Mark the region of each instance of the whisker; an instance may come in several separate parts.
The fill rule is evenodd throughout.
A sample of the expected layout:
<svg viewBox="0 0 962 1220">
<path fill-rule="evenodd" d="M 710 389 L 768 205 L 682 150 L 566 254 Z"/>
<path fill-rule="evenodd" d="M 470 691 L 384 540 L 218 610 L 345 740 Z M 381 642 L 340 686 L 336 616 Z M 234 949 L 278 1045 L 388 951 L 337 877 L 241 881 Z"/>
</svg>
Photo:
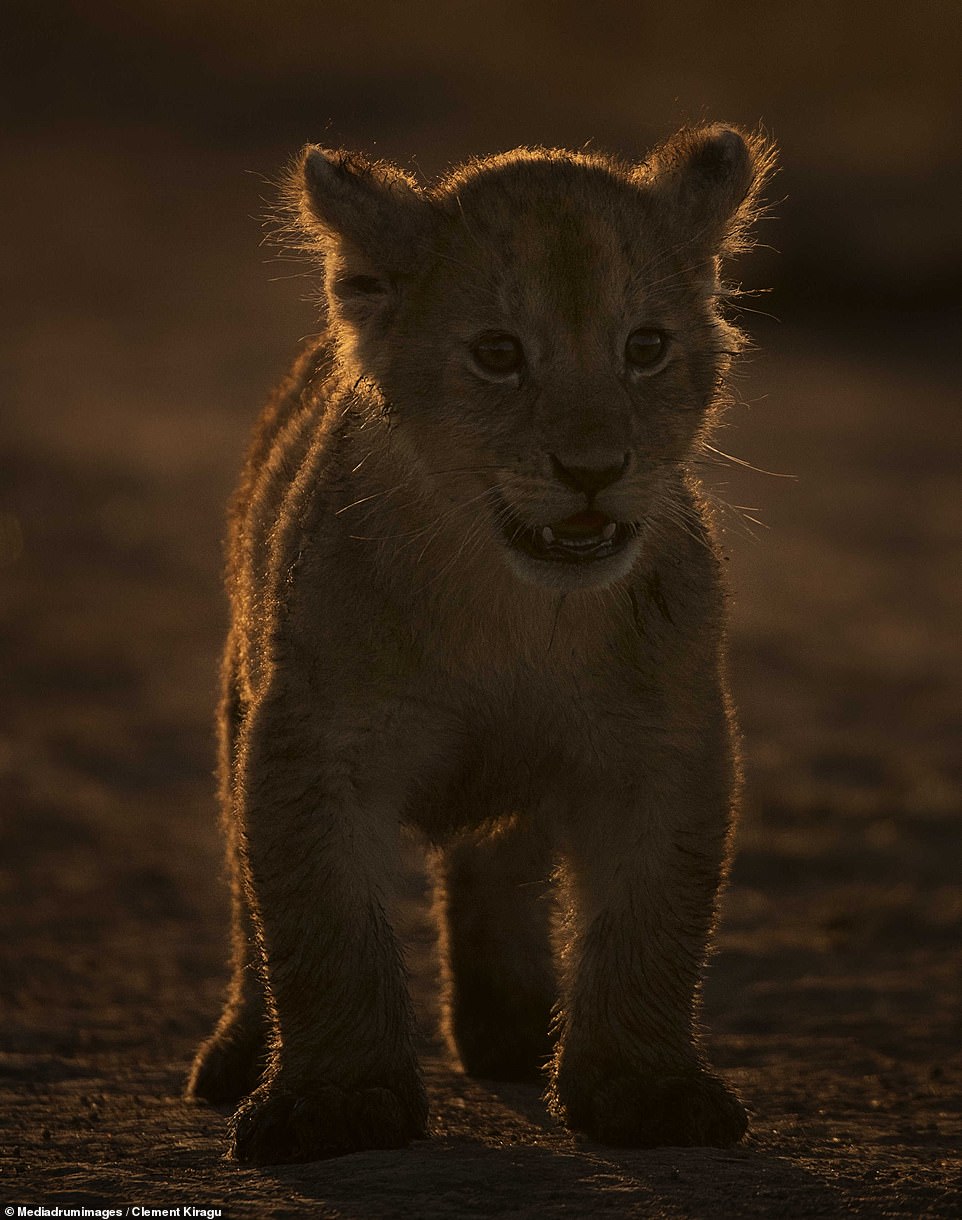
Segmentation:
<svg viewBox="0 0 962 1220">
<path fill-rule="evenodd" d="M 424 587 L 428 588 L 437 583 L 461 558 L 469 544 L 473 546 L 480 538 L 482 525 L 481 521 L 475 521 L 466 532 L 457 551 L 448 560 L 431 578 Z"/>
<path fill-rule="evenodd" d="M 487 488 L 465 501 L 456 503 L 434 520 L 434 531 L 428 539 L 417 558 L 416 562 L 420 563 L 433 541 L 440 536 L 441 531 L 452 515 L 467 509 L 490 494 L 490 490 Z"/>
<path fill-rule="evenodd" d="M 391 493 L 395 489 L 389 489 L 372 493 L 353 502 L 337 510 L 334 515 L 339 516 L 351 509 L 359 506 L 363 504 L 382 497 Z"/>
<path fill-rule="evenodd" d="M 773 477 L 797 480 L 798 476 L 794 474 L 781 472 L 774 472 L 755 465 L 746 460 L 727 453 L 711 445 L 706 440 L 702 442 L 704 448 L 741 467 Z"/>
<path fill-rule="evenodd" d="M 749 510 L 741 506 L 733 505 L 711 491 L 702 492 L 711 505 L 724 517 L 726 522 L 733 521 L 744 535 L 750 537 L 753 541 L 757 541 L 757 534 L 745 523 L 750 522 L 764 529 L 770 528 L 765 522 L 751 515 L 759 509 Z"/>
</svg>

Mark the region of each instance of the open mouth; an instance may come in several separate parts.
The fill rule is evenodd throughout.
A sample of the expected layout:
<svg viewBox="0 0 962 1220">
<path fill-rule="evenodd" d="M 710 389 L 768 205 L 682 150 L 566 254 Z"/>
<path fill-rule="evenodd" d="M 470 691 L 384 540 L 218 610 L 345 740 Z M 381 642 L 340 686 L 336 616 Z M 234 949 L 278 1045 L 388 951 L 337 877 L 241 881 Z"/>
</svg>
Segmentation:
<svg viewBox="0 0 962 1220">
<path fill-rule="evenodd" d="M 534 527 L 528 525 L 511 513 L 502 523 L 502 531 L 507 542 L 514 548 L 535 559 L 557 563 L 586 565 L 614 556 L 623 549 L 636 531 L 631 523 L 617 522 L 598 510 L 585 510 L 563 520 L 546 525 Z"/>
</svg>

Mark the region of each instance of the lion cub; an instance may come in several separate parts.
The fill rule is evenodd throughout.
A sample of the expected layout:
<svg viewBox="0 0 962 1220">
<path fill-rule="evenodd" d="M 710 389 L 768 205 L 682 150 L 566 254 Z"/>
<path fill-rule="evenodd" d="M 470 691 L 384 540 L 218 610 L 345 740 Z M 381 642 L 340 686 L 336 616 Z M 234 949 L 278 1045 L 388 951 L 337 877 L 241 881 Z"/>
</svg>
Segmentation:
<svg viewBox="0 0 962 1220">
<path fill-rule="evenodd" d="M 527 149 L 467 164 L 430 189 L 385 164 L 308 146 L 291 181 L 300 228 L 323 261 L 327 323 L 261 419 L 231 513 L 229 571 L 232 622 L 223 669 L 221 789 L 233 880 L 233 980 L 225 1013 L 193 1064 L 191 1095 L 240 1104 L 231 1122 L 232 1152 L 242 1162 L 303 1161 L 425 1137 L 428 1109 L 415 1051 L 402 958 L 388 915 L 401 826 L 415 826 L 437 845 L 446 1032 L 466 1071 L 498 1080 L 548 1075 L 548 1106 L 572 1128 L 612 1145 L 731 1145 L 748 1125 L 742 1104 L 707 1064 L 697 1036 L 698 991 L 734 816 L 739 770 L 723 658 L 725 601 L 711 529 L 692 469 L 718 408 L 720 383 L 741 336 L 720 314 L 719 259 L 742 246 L 772 154 L 758 138 L 714 125 L 682 131 L 638 166 L 595 154 Z"/>
</svg>

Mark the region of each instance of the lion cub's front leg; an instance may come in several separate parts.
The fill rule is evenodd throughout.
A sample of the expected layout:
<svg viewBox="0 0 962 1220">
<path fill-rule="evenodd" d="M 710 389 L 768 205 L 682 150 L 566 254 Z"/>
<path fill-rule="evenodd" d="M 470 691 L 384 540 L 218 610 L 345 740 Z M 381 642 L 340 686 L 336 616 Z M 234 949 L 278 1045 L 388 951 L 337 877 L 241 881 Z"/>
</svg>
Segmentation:
<svg viewBox="0 0 962 1220">
<path fill-rule="evenodd" d="M 273 1035 L 271 1056 L 262 1083 L 239 1107 L 231 1122 L 233 1152 L 238 1160 L 265 1163 L 307 1161 L 362 1149 L 398 1147 L 425 1133 L 426 1101 L 412 1044 L 412 1021 L 399 952 L 382 904 L 390 872 L 391 835 L 397 824 L 396 810 L 374 808 L 372 793 L 348 740 L 335 753 L 320 737 L 308 693 L 288 683 L 271 691 L 250 714 L 241 743 L 239 811 L 244 841 L 247 886 L 262 946 Z"/>
<path fill-rule="evenodd" d="M 552 1110 L 571 1126 L 607 1144 L 627 1146 L 696 1145 L 728 1146 L 738 1141 L 747 1129 L 746 1111 L 729 1087 L 710 1070 L 697 1043 L 695 1028 L 698 989 L 726 853 L 730 799 L 724 761 L 681 757 L 654 761 L 635 788 L 607 786 L 619 807 L 587 811 L 571 834 L 566 850 L 571 919 L 562 1030 L 548 1097 Z"/>
</svg>

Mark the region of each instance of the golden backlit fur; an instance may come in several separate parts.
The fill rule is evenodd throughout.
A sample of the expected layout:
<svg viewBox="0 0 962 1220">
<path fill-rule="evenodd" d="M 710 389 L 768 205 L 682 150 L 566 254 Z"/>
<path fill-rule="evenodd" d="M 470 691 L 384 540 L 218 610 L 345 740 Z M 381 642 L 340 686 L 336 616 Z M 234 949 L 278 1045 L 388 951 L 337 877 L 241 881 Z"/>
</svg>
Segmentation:
<svg viewBox="0 0 962 1220">
<path fill-rule="evenodd" d="M 309 147 L 290 182 L 299 229 L 324 266 L 326 326 L 262 418 L 232 510 L 229 567 L 232 623 L 223 672 L 221 795 L 234 883 L 233 987 L 222 1019 L 195 1062 L 189 1091 L 215 1101 L 241 1100 L 231 1125 L 234 1155 L 253 1162 L 308 1160 L 362 1148 L 397 1146 L 426 1133 L 427 1106 L 416 1060 L 402 964 L 388 914 L 401 825 L 417 827 L 437 846 L 437 909 L 442 925 L 446 1034 L 467 1071 L 493 1078 L 535 1077 L 547 1063 L 549 1106 L 571 1126 L 612 1144 L 732 1144 L 747 1126 L 743 1106 L 705 1063 L 696 1032 L 697 995 L 736 805 L 738 767 L 723 659 L 724 601 L 712 531 L 692 470 L 719 405 L 722 379 L 741 337 L 720 312 L 719 259 L 742 246 L 772 154 L 760 139 L 716 126 L 683 131 L 638 167 L 598 155 L 529 149 L 470 163 L 428 190 L 388 165 Z"/>
</svg>

